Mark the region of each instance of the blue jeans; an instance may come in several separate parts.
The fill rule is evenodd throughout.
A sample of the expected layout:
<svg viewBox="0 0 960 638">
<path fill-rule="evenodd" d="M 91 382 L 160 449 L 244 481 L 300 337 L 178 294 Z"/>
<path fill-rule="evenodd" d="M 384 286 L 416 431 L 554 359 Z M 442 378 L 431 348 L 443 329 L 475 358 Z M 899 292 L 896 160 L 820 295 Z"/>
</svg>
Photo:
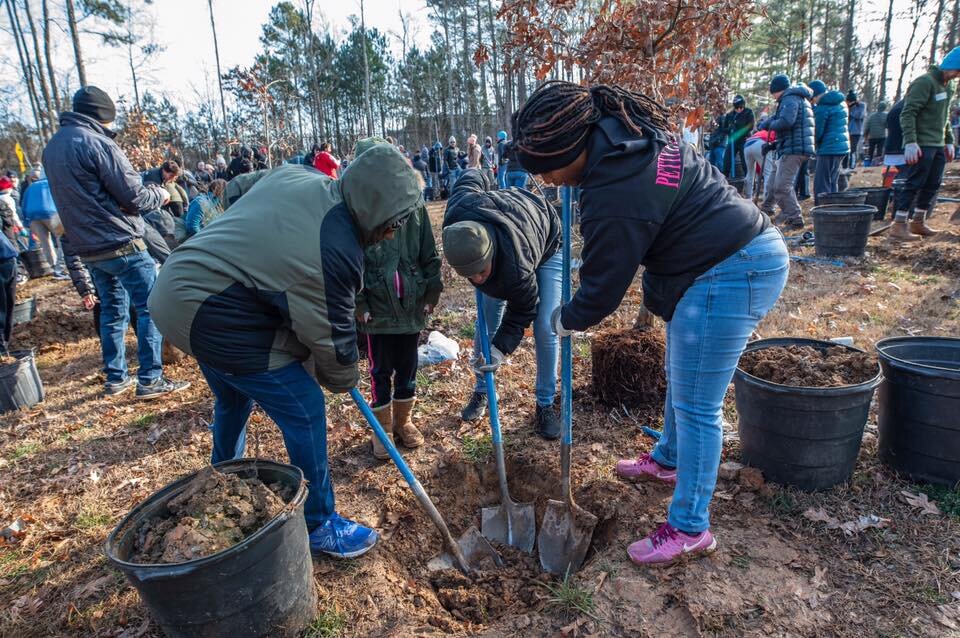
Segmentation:
<svg viewBox="0 0 960 638">
<path fill-rule="evenodd" d="M 550 324 L 550 319 L 555 308 L 560 304 L 562 273 L 562 255 L 560 250 L 538 268 L 536 272 L 539 294 L 539 300 L 536 317 L 533 324 L 537 370 L 536 374 L 535 393 L 538 406 L 549 406 L 553 404 L 556 393 L 558 354 L 559 341 Z M 483 294 L 484 314 L 487 324 L 489 339 L 493 338 L 500 324 L 507 305 L 506 301 L 495 299 Z M 477 376 L 475 392 L 485 393 L 486 388 L 483 376 Z M 474 344 L 475 352 L 480 352 L 479 331 Z"/>
<path fill-rule="evenodd" d="M 147 300 L 156 279 L 156 263 L 145 250 L 129 255 L 108 260 L 86 263 L 100 300 L 100 335 L 105 375 L 109 383 L 123 382 L 128 376 L 124 340 L 129 322 L 129 303 L 133 304 L 137 314 L 138 380 L 141 385 L 149 385 L 162 376 L 162 362 L 161 355 L 162 337 L 150 317 Z"/>
<path fill-rule="evenodd" d="M 507 177 L 506 166 L 505 164 L 501 164 L 498 168 L 497 177 L 498 185 L 500 189 L 504 189 L 507 187 L 506 178 Z"/>
<path fill-rule="evenodd" d="M 718 147 L 709 150 L 709 160 L 712 165 L 721 170 L 723 170 L 725 151 L 725 147 Z"/>
<path fill-rule="evenodd" d="M 525 171 L 511 171 L 506 173 L 505 179 L 506 187 L 515 187 L 525 189 L 530 174 Z"/>
<path fill-rule="evenodd" d="M 308 374 L 301 363 L 295 362 L 275 370 L 241 375 L 230 374 L 203 363 L 199 366 L 215 398 L 214 412 L 212 464 L 241 457 L 244 452 L 247 422 L 255 401 L 277 425 L 281 431 L 290 462 L 301 469 L 310 488 L 303 510 L 309 531 L 326 521 L 335 511 L 334 495 L 328 467 L 324 394 L 317 382 Z"/>
<path fill-rule="evenodd" d="M 452 193 L 455 183 L 462 173 L 464 169 L 450 169 L 447 174 L 447 185 L 448 195 Z"/>
<path fill-rule="evenodd" d="M 771 227 L 742 249 L 699 277 L 683 296 L 666 328 L 667 341 L 666 360 L 667 392 L 665 404 L 663 433 L 651 456 L 661 465 L 677 468 L 677 482 L 667 521 L 674 527 L 687 533 L 699 533 L 709 528 L 709 506 L 715 487 L 722 446 L 722 411 L 723 400 L 739 359 L 754 328 L 776 302 L 787 280 L 789 265 L 788 253 L 780 232 Z"/>
</svg>

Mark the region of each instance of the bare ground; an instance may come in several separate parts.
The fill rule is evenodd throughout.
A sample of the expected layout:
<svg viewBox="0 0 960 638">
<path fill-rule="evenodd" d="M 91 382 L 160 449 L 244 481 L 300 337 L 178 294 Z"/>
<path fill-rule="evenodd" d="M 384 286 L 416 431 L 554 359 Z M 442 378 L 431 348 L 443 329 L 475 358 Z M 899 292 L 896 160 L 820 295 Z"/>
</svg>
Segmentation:
<svg viewBox="0 0 960 638">
<path fill-rule="evenodd" d="M 620 483 L 611 472 L 616 459 L 651 448 L 638 426 L 660 422 L 660 406 L 626 410 L 601 407 L 589 393 L 590 335 L 575 343 L 575 478 L 579 502 L 602 519 L 585 567 L 570 583 L 580 602 L 539 571 L 536 558 L 505 550 L 507 568 L 469 584 L 451 572 L 429 573 L 425 563 L 441 549 L 437 536 L 392 465 L 373 462 L 360 414 L 342 395 L 328 398 L 330 457 L 340 512 L 377 528 L 384 538 L 376 550 L 354 562 L 314 561 L 322 615 L 311 636 L 407 636 L 439 634 L 497 636 L 960 636 L 960 494 L 931 491 L 942 513 L 925 515 L 902 494 L 922 490 L 892 475 L 876 461 L 876 423 L 871 415 L 854 478 L 848 486 L 813 495 L 750 480 L 720 481 L 712 516 L 720 547 L 713 557 L 663 570 L 639 569 L 627 560 L 625 547 L 663 521 L 670 496 L 668 488 Z M 193 388 L 173 399 L 144 405 L 129 395 L 110 400 L 100 398 L 99 349 L 87 316 L 66 284 L 47 280 L 26 285 L 22 296 L 38 295 L 40 323 L 17 330 L 19 345 L 35 347 L 48 399 L 35 409 L 0 417 L 0 527 L 20 519 L 23 531 L 0 543 L 0 636 L 160 636 L 134 590 L 107 563 L 100 548 L 107 534 L 133 506 L 170 481 L 206 465 L 210 451 L 211 396 L 192 360 L 168 368 L 171 377 L 193 380 Z M 872 238 L 867 257 L 842 267 L 795 262 L 785 296 L 758 329 L 759 336 L 851 336 L 864 349 L 883 336 L 907 334 L 960 335 L 960 236 L 956 229 L 915 247 L 889 249 L 883 237 Z M 462 424 L 456 414 L 472 383 L 464 352 L 459 361 L 421 371 L 417 419 L 428 440 L 423 448 L 405 454 L 455 533 L 479 522 L 479 507 L 498 501 L 494 469 L 483 444 L 484 424 Z M 498 375 L 512 491 L 518 500 L 534 501 L 540 517 L 547 499 L 558 495 L 557 447 L 532 435 L 533 346 L 529 338 Z M 432 323 L 469 349 L 472 294 L 445 268 L 447 290 Z M 278 431 L 269 419 L 255 411 L 247 454 L 287 460 Z M 846 535 L 809 515 L 820 511 L 845 523 L 874 513 L 883 526 Z M 726 407 L 725 459 L 739 459 L 732 388 Z M 622 309 L 602 327 L 631 326 L 641 297 L 632 290 Z M 932 225 L 941 227 L 956 205 L 944 204 Z M 875 170 L 856 176 L 864 184 L 880 181 Z M 436 221 L 443 208 L 430 207 Z"/>
</svg>

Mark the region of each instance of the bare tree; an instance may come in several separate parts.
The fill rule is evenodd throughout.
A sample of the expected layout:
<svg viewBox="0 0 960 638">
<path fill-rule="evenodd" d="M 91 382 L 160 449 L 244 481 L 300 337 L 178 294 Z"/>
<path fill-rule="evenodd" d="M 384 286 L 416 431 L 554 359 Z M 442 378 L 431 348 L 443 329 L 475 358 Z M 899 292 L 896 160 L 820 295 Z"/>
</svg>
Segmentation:
<svg viewBox="0 0 960 638">
<path fill-rule="evenodd" d="M 913 48 L 916 37 L 918 26 L 923 16 L 928 0 L 914 0 L 911 15 L 912 19 L 910 36 L 902 54 L 901 61 L 901 65 L 895 97 L 895 101 L 900 99 L 902 95 L 903 81 L 906 73 L 908 69 L 917 58 L 922 47 L 922 42 L 915 51 Z"/>
<path fill-rule="evenodd" d="M 11 23 L 11 28 L 14 38 L 23 76 L 27 86 L 28 96 L 37 129 L 43 141 L 49 140 L 49 135 L 41 106 L 37 94 L 34 82 L 32 69 L 29 59 L 29 55 L 17 17 L 14 11 L 12 0 L 7 0 L 6 6 L 9 19 Z"/>
<path fill-rule="evenodd" d="M 371 107 L 370 86 L 370 80 L 368 54 L 367 34 L 365 26 L 365 15 L 364 0 L 360 0 L 360 5 L 361 13 L 360 18 L 363 54 L 364 82 L 364 98 L 366 125 L 366 135 L 370 137 L 373 133 L 373 116 Z"/>
<path fill-rule="evenodd" d="M 854 52 L 854 20 L 856 4 L 856 0 L 848 0 L 847 7 L 847 13 L 844 31 L 844 39 L 842 73 L 842 81 L 841 86 L 845 89 L 851 88 L 851 63 Z"/>
<path fill-rule="evenodd" d="M 81 86 L 87 86 L 85 66 L 79 39 L 79 33 L 76 16 L 75 6 L 73 0 L 65 0 L 68 21 L 74 53 L 75 62 L 77 69 L 79 81 Z"/>
<path fill-rule="evenodd" d="M 51 100 L 51 95 L 43 66 L 36 26 L 33 19 L 29 0 L 24 0 L 24 5 L 27 22 L 30 28 L 31 38 L 33 45 L 38 80 L 45 106 L 46 117 L 51 134 L 56 130 L 57 123 L 53 104 Z"/>
<path fill-rule="evenodd" d="M 888 67 L 891 45 L 890 34 L 893 15 L 893 10 L 894 0 L 889 0 L 888 10 L 886 15 L 882 59 L 882 66 L 881 75 L 879 80 L 880 94 L 879 101 L 884 101 L 886 97 Z"/>
<path fill-rule="evenodd" d="M 221 68 L 215 20 L 212 3 L 212 0 L 208 0 L 208 5 L 215 52 L 215 57 L 217 73 L 217 77 L 221 107 L 224 126 L 224 133 L 227 144 L 229 144 L 230 134 L 229 124 L 226 111 Z"/>
<path fill-rule="evenodd" d="M 55 108 L 59 113 L 62 109 L 54 68 L 51 57 L 51 38 L 50 31 L 51 21 L 49 15 L 48 0 L 41 0 L 43 24 L 44 54 L 51 85 L 53 99 Z"/>
<path fill-rule="evenodd" d="M 934 20 L 934 25 L 932 35 L 930 53 L 930 63 L 935 65 L 938 61 L 938 45 L 940 29 L 945 6 L 945 0 L 938 0 L 938 5 Z"/>
</svg>

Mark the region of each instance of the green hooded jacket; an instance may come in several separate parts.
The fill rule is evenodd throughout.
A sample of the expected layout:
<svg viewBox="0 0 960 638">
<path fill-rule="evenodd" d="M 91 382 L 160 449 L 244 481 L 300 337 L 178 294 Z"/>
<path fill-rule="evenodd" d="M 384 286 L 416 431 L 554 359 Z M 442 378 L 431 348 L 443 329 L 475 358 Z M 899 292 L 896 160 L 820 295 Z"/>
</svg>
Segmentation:
<svg viewBox="0 0 960 638">
<path fill-rule="evenodd" d="M 149 301 L 151 316 L 164 337 L 205 364 L 231 374 L 250 374 L 279 368 L 314 356 L 318 381 L 331 391 L 342 392 L 354 387 L 358 378 L 354 295 L 362 288 L 363 248 L 376 242 L 390 224 L 422 207 L 422 195 L 414 170 L 393 147 L 376 147 L 354 162 L 339 182 L 303 165 L 286 165 L 266 173 L 220 218 L 173 253 L 160 271 Z"/>
<path fill-rule="evenodd" d="M 932 64 L 926 73 L 913 81 L 908 87 L 900 117 L 904 145 L 915 143 L 922 147 L 940 147 L 954 142 L 949 120 L 949 109 L 953 94 L 952 82 L 944 82 L 942 73 L 938 66 Z"/>
</svg>

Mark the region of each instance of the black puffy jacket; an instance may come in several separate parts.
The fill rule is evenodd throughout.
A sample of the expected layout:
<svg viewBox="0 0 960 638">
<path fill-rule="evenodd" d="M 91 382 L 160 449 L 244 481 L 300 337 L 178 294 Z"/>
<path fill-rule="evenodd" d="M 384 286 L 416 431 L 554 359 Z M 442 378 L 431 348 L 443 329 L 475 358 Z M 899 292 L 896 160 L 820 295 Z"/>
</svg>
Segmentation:
<svg viewBox="0 0 960 638">
<path fill-rule="evenodd" d="M 74 112 L 64 112 L 60 118 L 60 129 L 49 141 L 43 152 L 43 161 L 54 200 L 65 230 L 69 234 L 76 254 L 86 256 L 108 251 L 143 237 L 144 222 L 141 213 L 157 209 L 163 200 L 164 191 L 154 187 L 145 187 L 123 152 L 113 140 L 115 134 L 91 118 Z"/>
<path fill-rule="evenodd" d="M 526 329 L 536 317 L 539 293 L 536 271 L 541 265 L 556 254 L 561 242 L 561 227 L 559 215 L 539 197 L 525 190 L 514 188 L 493 190 L 480 169 L 468 169 L 457 181 L 449 198 L 442 227 L 465 221 L 479 222 L 485 226 L 495 242 L 495 250 L 491 273 L 487 280 L 478 287 L 483 293 L 493 298 L 507 301 L 507 308 L 492 344 L 505 354 L 513 352 L 519 344 Z"/>
<path fill-rule="evenodd" d="M 758 125 L 759 129 L 776 131 L 777 137 L 778 158 L 787 155 L 800 155 L 813 156 L 815 152 L 815 125 L 813 109 L 810 100 L 813 93 L 804 83 L 789 88 L 781 95 L 775 114 Z"/>
</svg>

